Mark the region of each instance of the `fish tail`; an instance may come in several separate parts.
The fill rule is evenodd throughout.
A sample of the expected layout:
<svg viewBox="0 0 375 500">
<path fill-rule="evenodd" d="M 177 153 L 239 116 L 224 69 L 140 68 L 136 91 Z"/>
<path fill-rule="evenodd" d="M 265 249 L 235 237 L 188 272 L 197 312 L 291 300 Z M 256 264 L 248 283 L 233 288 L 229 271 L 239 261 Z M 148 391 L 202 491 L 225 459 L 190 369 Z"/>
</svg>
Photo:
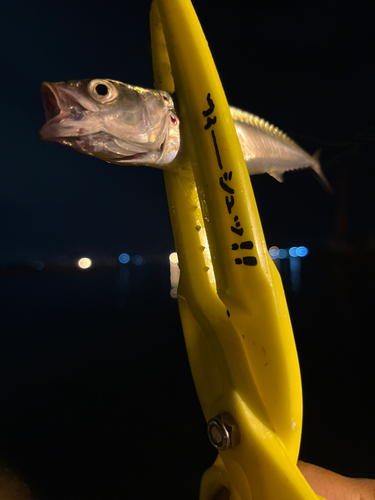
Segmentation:
<svg viewBox="0 0 375 500">
<path fill-rule="evenodd" d="M 317 175 L 320 182 L 322 184 L 326 191 L 332 194 L 333 193 L 332 189 L 328 180 L 324 174 L 321 168 L 320 161 L 320 157 L 322 149 L 320 147 L 312 156 L 315 160 L 314 164 L 311 167 Z"/>
<path fill-rule="evenodd" d="M 320 148 L 315 151 L 315 153 L 311 156 L 316 159 L 316 161 L 320 163 L 320 158 L 322 150 L 322 148 Z"/>
</svg>

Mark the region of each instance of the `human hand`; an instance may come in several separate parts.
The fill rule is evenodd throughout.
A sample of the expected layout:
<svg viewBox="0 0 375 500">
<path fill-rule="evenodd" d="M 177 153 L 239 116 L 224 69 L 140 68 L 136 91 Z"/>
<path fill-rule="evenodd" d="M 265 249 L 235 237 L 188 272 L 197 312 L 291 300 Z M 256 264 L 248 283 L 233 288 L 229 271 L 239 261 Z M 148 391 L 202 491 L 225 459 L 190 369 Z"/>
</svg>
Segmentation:
<svg viewBox="0 0 375 500">
<path fill-rule="evenodd" d="M 31 494 L 29 488 L 21 478 L 11 469 L 4 463 L 0 463 L 0 500 L 32 500 Z"/>
<path fill-rule="evenodd" d="M 298 461 L 298 466 L 301 472 L 315 493 L 323 497 L 327 500 L 375 500 L 375 480 L 369 479 L 363 479 L 349 478 L 325 469 L 318 466 L 300 461 Z"/>
<path fill-rule="evenodd" d="M 363 479 L 349 478 L 325 469 L 315 465 L 299 461 L 298 466 L 301 472 L 315 493 L 323 497 L 327 500 L 375 500 L 375 480 L 369 479 Z M 0 500 L 31 500 L 30 491 L 24 482 L 7 467 L 0 464 Z M 214 498 L 219 500 L 219 496 Z"/>
<path fill-rule="evenodd" d="M 298 461 L 298 466 L 301 472 L 315 493 L 327 500 L 375 500 L 375 480 L 369 479 L 363 479 L 349 478 L 325 469 L 318 466 L 300 461 Z M 214 496 L 213 500 L 229 500 L 230 491 L 224 488 Z"/>
</svg>

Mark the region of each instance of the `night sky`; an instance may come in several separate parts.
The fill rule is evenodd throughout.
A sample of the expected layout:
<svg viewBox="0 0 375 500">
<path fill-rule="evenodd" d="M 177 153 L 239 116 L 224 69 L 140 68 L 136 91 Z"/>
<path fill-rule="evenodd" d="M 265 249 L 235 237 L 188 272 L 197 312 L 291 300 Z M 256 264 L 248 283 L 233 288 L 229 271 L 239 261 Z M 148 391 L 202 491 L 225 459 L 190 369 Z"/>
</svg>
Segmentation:
<svg viewBox="0 0 375 500">
<path fill-rule="evenodd" d="M 137 498 L 198 498 L 199 477 L 216 457 L 205 436 L 205 425 L 190 376 L 176 302 L 169 298 L 168 254 L 175 249 L 161 171 L 147 167 L 121 167 L 101 162 L 54 143 L 43 143 L 35 137 L 45 120 L 39 89 L 41 82 L 89 78 L 109 78 L 152 89 L 153 85 L 149 23 L 150 0 L 102 2 L 97 1 L 31 2 L 13 0 L 4 7 L 1 19 L 2 110 L 0 208 L 0 328 L 1 418 L 0 458 L 20 472 L 40 500 L 77 500 L 101 498 L 126 499 L 138 489 Z M 211 48 L 229 103 L 260 116 L 282 129 L 310 153 L 322 148 L 321 166 L 332 187 L 332 194 L 326 192 L 311 171 L 286 173 L 283 185 L 266 175 L 251 178 L 268 246 L 306 245 L 310 254 L 302 261 L 301 290 L 293 291 L 284 265 L 285 288 L 301 362 L 305 399 L 305 421 L 301 457 L 343 473 L 369 477 L 375 474 L 373 419 L 370 415 L 374 389 L 373 355 L 375 346 L 373 322 L 375 263 L 374 140 L 375 136 L 374 5 L 371 1 L 271 2 L 195 0 L 194 5 Z M 145 256 L 146 266 L 122 268 L 116 259 L 121 252 Z M 93 268 L 83 274 L 71 266 L 81 255 L 93 258 Z M 42 262 L 44 267 L 37 272 L 35 262 Z"/>
</svg>

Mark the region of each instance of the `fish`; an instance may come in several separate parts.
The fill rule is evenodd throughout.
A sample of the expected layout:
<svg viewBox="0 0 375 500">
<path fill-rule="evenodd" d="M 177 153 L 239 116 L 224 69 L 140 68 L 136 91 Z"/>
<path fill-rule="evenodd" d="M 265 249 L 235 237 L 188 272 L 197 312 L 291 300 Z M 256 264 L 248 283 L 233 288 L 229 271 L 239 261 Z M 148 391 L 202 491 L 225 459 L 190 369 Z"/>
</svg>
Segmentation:
<svg viewBox="0 0 375 500">
<path fill-rule="evenodd" d="M 165 91 L 142 88 L 110 79 L 84 79 L 53 83 L 43 82 L 41 86 L 41 92 L 46 121 L 38 134 L 39 138 L 45 141 L 54 141 L 69 146 L 82 153 L 93 156 L 114 164 L 123 165 L 143 165 L 164 169 L 168 169 L 179 153 L 181 144 L 180 131 L 180 123 L 172 96 Z M 309 168 L 315 172 L 325 186 L 329 189 L 329 184 L 321 169 L 318 154 L 310 155 L 288 136 L 277 127 L 253 114 L 231 106 L 229 107 L 249 175 L 262 174 L 266 173 L 282 183 L 284 173 L 288 171 Z"/>
</svg>

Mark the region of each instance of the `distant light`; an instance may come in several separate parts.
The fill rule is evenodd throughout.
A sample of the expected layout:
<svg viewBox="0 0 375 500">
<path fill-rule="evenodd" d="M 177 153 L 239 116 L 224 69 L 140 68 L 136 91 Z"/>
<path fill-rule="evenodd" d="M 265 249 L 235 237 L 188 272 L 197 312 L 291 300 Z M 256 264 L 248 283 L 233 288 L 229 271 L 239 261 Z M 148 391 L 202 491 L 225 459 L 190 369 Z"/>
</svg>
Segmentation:
<svg viewBox="0 0 375 500">
<path fill-rule="evenodd" d="M 169 257 L 170 267 L 170 281 L 171 289 L 170 294 L 172 298 L 177 298 L 177 290 L 179 282 L 180 276 L 180 270 L 178 262 L 178 256 L 176 252 L 172 252 Z"/>
<path fill-rule="evenodd" d="M 130 256 L 126 253 L 122 253 L 118 258 L 118 261 L 119 259 L 120 263 L 125 264 L 129 262 L 130 260 Z"/>
<path fill-rule="evenodd" d="M 291 247 L 289 250 L 289 254 L 291 257 L 295 257 L 299 256 L 297 254 L 297 247 Z"/>
<path fill-rule="evenodd" d="M 144 260 L 142 256 L 138 255 L 134 255 L 131 259 L 134 265 L 141 266 L 143 263 L 144 265 Z"/>
<path fill-rule="evenodd" d="M 308 249 L 306 247 L 302 246 L 301 246 L 297 248 L 296 253 L 299 257 L 303 257 L 307 255 L 308 253 Z"/>
<path fill-rule="evenodd" d="M 41 261 L 36 261 L 33 265 L 34 269 L 38 271 L 40 271 L 44 269 L 44 263 Z"/>
<path fill-rule="evenodd" d="M 92 266 L 92 261 L 88 258 L 84 257 L 78 261 L 78 266 L 82 269 L 87 269 Z"/>
<path fill-rule="evenodd" d="M 271 248 L 270 246 L 269 253 L 270 255 L 273 260 L 280 259 L 284 259 L 288 257 L 288 251 L 282 248 L 278 248 L 277 246 L 272 246 Z"/>
<path fill-rule="evenodd" d="M 277 246 L 273 246 L 269 248 L 269 253 L 272 259 L 276 259 L 279 258 L 279 254 L 280 250 Z"/>
<path fill-rule="evenodd" d="M 174 252 L 170 254 L 169 259 L 170 263 L 173 264 L 178 264 L 178 256 L 176 252 Z"/>
</svg>

